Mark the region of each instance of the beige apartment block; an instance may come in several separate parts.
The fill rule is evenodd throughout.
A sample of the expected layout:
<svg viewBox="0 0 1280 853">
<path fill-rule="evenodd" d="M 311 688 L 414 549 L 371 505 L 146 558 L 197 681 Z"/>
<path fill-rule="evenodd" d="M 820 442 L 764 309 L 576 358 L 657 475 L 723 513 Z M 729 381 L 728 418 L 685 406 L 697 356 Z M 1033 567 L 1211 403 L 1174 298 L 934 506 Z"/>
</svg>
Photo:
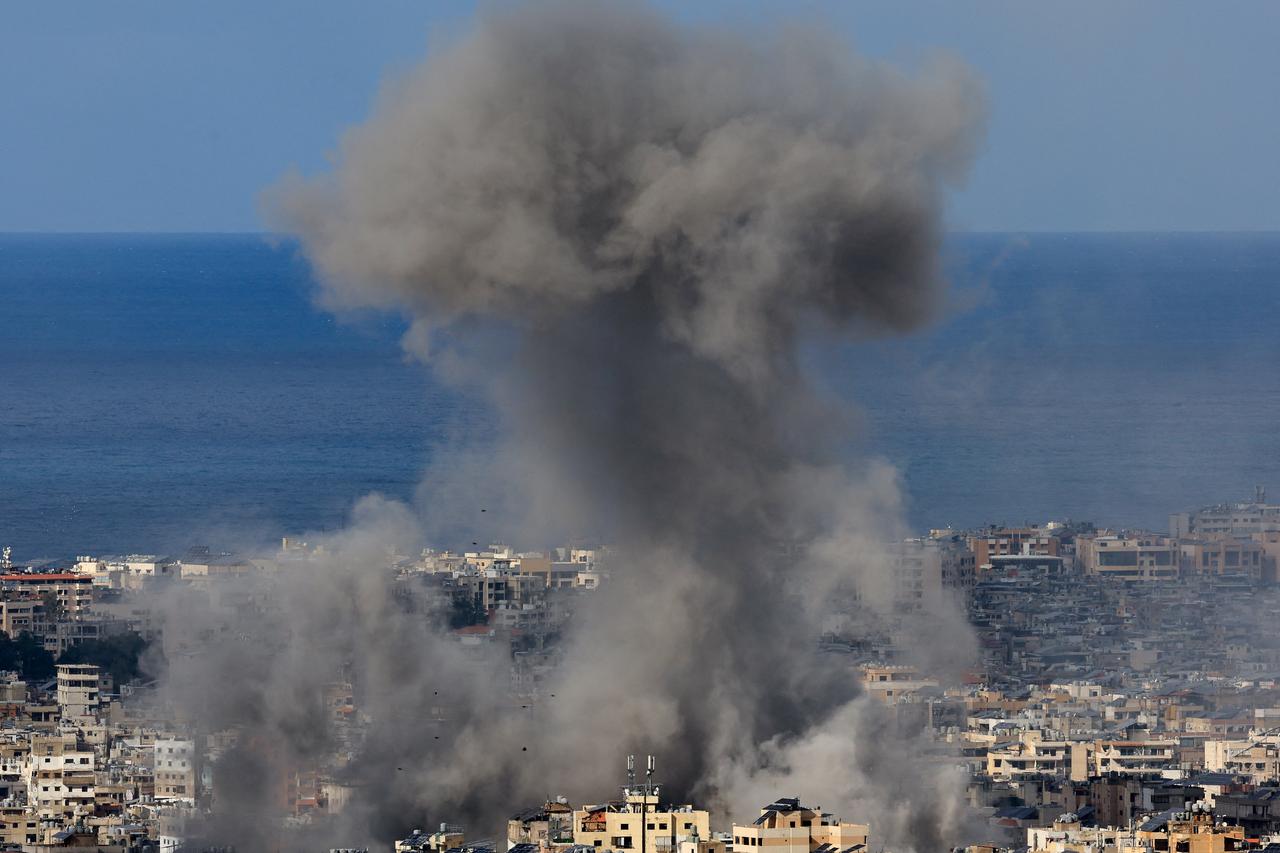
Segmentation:
<svg viewBox="0 0 1280 853">
<path fill-rule="evenodd" d="M 769 853 L 840 853 L 851 850 L 865 849 L 869 835 L 868 825 L 845 822 L 819 808 L 802 806 L 797 798 L 781 798 L 762 808 L 759 817 L 750 825 L 734 824 L 732 828 L 733 851 L 763 850 Z"/>
<path fill-rule="evenodd" d="M 1100 576 L 1129 581 L 1151 581 L 1175 579 L 1179 576 L 1180 550 L 1175 541 L 1155 534 L 1116 534 L 1108 533 L 1095 536 L 1081 536 L 1076 539 L 1077 558 L 1084 572 L 1089 575 Z"/>
<path fill-rule="evenodd" d="M 34 807 L 38 816 L 58 819 L 71 818 L 93 813 L 95 801 L 95 758 L 93 750 L 81 744 L 75 734 L 57 734 L 53 735 L 32 735 L 30 750 L 24 764 L 23 775 L 27 788 L 27 802 Z"/>
<path fill-rule="evenodd" d="M 986 774 L 995 781 L 1005 781 L 1049 775 L 1080 779 L 1087 778 L 1089 743 L 1055 740 L 1044 740 L 1040 731 L 1025 731 L 1018 742 L 989 748 L 987 752 Z"/>
<path fill-rule="evenodd" d="M 674 853 L 680 841 L 695 835 L 701 839 L 710 839 L 709 813 L 689 805 L 661 804 L 657 792 L 645 793 L 639 788 L 627 789 L 624 801 L 606 804 L 585 806 L 573 813 L 573 843 L 605 849 L 632 851 L 639 853 Z"/>
</svg>

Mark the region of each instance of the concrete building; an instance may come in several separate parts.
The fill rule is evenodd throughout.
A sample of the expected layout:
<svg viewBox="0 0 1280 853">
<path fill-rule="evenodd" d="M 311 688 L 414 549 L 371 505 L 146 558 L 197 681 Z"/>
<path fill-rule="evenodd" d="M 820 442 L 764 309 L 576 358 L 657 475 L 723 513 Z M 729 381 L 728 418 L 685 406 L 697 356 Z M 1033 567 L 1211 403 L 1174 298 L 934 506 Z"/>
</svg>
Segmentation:
<svg viewBox="0 0 1280 853">
<path fill-rule="evenodd" d="M 1255 785 L 1270 780 L 1280 779 L 1280 733 L 1273 730 L 1243 739 L 1210 739 L 1204 741 L 1204 766 L 1207 771 L 1228 773 L 1243 776 Z"/>
<path fill-rule="evenodd" d="M 1179 543 L 1181 569 L 1184 576 L 1233 574 L 1246 576 L 1258 580 L 1262 578 L 1267 561 L 1267 553 L 1264 544 L 1250 539 L 1216 538 L 1199 540 L 1184 540 Z"/>
<path fill-rule="evenodd" d="M 975 581 L 975 568 L 974 555 L 958 535 L 945 538 L 911 538 L 899 543 L 894 553 L 894 593 L 896 605 L 904 610 L 931 612 L 963 602 Z"/>
<path fill-rule="evenodd" d="M 544 848 L 566 846 L 573 843 L 573 808 L 561 800 L 550 800 L 539 807 L 525 810 L 512 816 L 508 822 L 507 845 L 508 850 L 520 844 L 532 844 Z"/>
<path fill-rule="evenodd" d="M 710 839 L 709 813 L 689 805 L 661 804 L 656 788 L 647 792 L 641 787 L 628 787 L 623 801 L 597 805 L 589 805 L 574 811 L 572 828 L 574 844 L 613 850 L 634 850 L 640 853 L 674 853 L 680 841 L 695 836 L 699 839 Z"/>
<path fill-rule="evenodd" d="M 1152 739 L 1148 740 L 1095 740 L 1090 747 L 1090 776 L 1100 776 L 1115 774 L 1119 776 L 1154 777 L 1177 765 L 1178 741 L 1174 739 Z"/>
<path fill-rule="evenodd" d="M 1180 568 L 1180 553 L 1177 543 L 1167 537 L 1151 534 L 1129 533 L 1108 533 L 1097 535 L 1076 537 L 1077 561 L 1086 574 L 1127 581 L 1147 581 L 1177 579 Z"/>
<path fill-rule="evenodd" d="M 968 546 L 973 552 L 977 568 L 981 570 L 993 564 L 993 558 L 1004 556 L 1059 556 L 1063 553 L 1062 530 L 1036 526 L 1017 528 L 987 528 L 968 537 Z"/>
<path fill-rule="evenodd" d="M 869 695 L 888 705 L 894 705 L 922 691 L 940 689 L 940 683 L 936 680 L 923 677 L 916 667 L 908 665 L 889 665 L 867 664 L 861 668 L 861 680 L 863 688 Z"/>
<path fill-rule="evenodd" d="M 169 800 L 194 801 L 197 788 L 196 746 L 192 740 L 167 738 L 157 738 L 154 745 L 154 795 L 157 800 Z"/>
<path fill-rule="evenodd" d="M 242 576 L 253 569 L 252 564 L 229 553 L 212 554 L 208 549 L 194 549 L 178 561 L 177 570 L 183 579 L 229 577 Z"/>
<path fill-rule="evenodd" d="M 32 572 L 28 573 L 11 573 L 0 575 L 0 597 L 34 598 L 49 602 L 45 614 L 52 619 L 55 614 L 72 618 L 87 615 L 91 610 L 93 598 L 93 580 L 91 576 L 70 572 Z"/>
<path fill-rule="evenodd" d="M 732 828 L 732 848 L 735 853 L 752 850 L 764 850 L 770 853 L 839 853 L 866 850 L 870 830 L 867 825 L 844 822 L 831 814 L 801 804 L 798 798 L 781 798 L 762 808 L 758 818 L 749 825 L 734 824 Z"/>
<path fill-rule="evenodd" d="M 44 634 L 46 623 L 42 599 L 35 596 L 16 596 L 11 598 L 0 600 L 0 631 L 14 640 L 24 632 L 36 636 Z"/>
<path fill-rule="evenodd" d="M 1170 535 L 1176 537 L 1249 537 L 1257 533 L 1280 530 L 1280 505 L 1267 504 L 1265 488 L 1257 487 L 1253 500 L 1207 506 L 1195 511 L 1171 514 L 1169 522 Z"/>
<path fill-rule="evenodd" d="M 27 790 L 27 802 L 33 806 L 38 817 L 54 820 L 93 814 L 95 802 L 95 755 L 93 749 L 82 743 L 75 734 L 31 735 L 31 746 L 24 765 L 24 779 Z"/>
<path fill-rule="evenodd" d="M 1150 853 L 1154 851 L 1184 851 L 1188 853 L 1221 853 L 1248 849 L 1244 829 L 1237 826 L 1225 826 L 1216 822 L 1212 811 L 1197 806 L 1191 811 L 1170 812 L 1153 817 L 1133 828 L 1082 826 L 1075 814 L 1063 814 L 1049 827 L 1027 829 L 1027 853 L 1095 853 L 1101 849 L 1112 853 Z"/>
<path fill-rule="evenodd" d="M 57 669 L 57 699 L 62 719 L 74 725 L 84 725 L 94 722 L 101 703 L 100 694 L 101 677 L 98 666 L 83 664 L 58 664 Z"/>
<path fill-rule="evenodd" d="M 1062 740 L 1045 740 L 1041 731 L 1024 731 L 1017 742 L 994 745 L 987 750 L 986 774 L 995 781 L 1009 781 L 1021 778 L 1033 778 L 1047 775 L 1064 778 L 1080 779 L 1087 775 L 1089 744 Z"/>
</svg>

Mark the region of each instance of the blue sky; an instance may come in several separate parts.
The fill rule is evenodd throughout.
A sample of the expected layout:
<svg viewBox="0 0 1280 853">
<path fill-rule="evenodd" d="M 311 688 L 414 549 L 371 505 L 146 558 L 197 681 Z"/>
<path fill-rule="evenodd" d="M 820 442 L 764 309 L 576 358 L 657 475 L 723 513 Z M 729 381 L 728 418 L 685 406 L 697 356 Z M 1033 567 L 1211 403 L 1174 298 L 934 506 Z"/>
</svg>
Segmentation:
<svg viewBox="0 0 1280 853">
<path fill-rule="evenodd" d="M 272 0 L 268 2 L 147 0 L 15 2 L 0 3 L 0 231 L 239 231 L 260 229 L 257 193 L 288 169 L 321 170 L 341 131 L 365 115 L 384 75 L 406 68 L 468 24 L 476 4 L 438 0 Z M 987 141 L 968 184 L 951 199 L 949 225 L 957 230 L 1280 230 L 1280 50 L 1280 3 L 1134 0 L 1058 2 L 918 2 L 878 0 L 677 3 L 658 3 L 683 20 L 769 27 L 797 20 L 835 28 L 864 52 L 911 67 L 942 49 L 975 67 L 987 83 L 992 111 Z"/>
</svg>

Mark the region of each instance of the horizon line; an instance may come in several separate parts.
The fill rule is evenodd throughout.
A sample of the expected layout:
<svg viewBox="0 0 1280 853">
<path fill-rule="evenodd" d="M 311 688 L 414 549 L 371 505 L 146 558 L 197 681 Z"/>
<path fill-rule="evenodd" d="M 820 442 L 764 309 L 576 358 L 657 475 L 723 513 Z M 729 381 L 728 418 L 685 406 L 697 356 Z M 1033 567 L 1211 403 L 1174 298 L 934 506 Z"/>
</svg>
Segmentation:
<svg viewBox="0 0 1280 853">
<path fill-rule="evenodd" d="M 1280 234 L 1280 228 L 1185 228 L 1165 229 L 1143 228 L 1110 229 L 1074 228 L 1055 229 L 1037 228 L 1015 229 L 961 229 L 943 229 L 943 236 L 1065 235 L 1257 235 Z M 220 236 L 259 237 L 266 239 L 295 240 L 297 236 L 288 233 L 263 230 L 136 230 L 52 230 L 0 229 L 0 237 L 22 236 L 27 237 L 149 237 L 216 237 Z"/>
</svg>

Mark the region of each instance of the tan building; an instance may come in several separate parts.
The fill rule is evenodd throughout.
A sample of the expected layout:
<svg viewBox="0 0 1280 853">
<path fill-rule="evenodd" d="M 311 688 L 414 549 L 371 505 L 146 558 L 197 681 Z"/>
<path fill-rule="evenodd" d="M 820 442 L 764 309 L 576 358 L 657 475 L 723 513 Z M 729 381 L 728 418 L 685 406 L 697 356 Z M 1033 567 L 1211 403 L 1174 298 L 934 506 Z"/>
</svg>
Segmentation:
<svg viewBox="0 0 1280 853">
<path fill-rule="evenodd" d="M 1246 776 L 1251 782 L 1258 783 L 1280 778 L 1280 733 L 1266 733 L 1243 739 L 1213 739 L 1204 741 L 1204 766 L 1207 771 L 1228 773 Z"/>
<path fill-rule="evenodd" d="M 1167 537 L 1151 534 L 1102 534 L 1094 536 L 1079 536 L 1076 541 L 1077 559 L 1085 574 L 1131 581 L 1146 581 L 1176 579 L 1179 575 L 1180 552 L 1176 543 Z"/>
<path fill-rule="evenodd" d="M 573 841 L 573 829 L 574 819 L 572 807 L 563 802 L 553 800 L 545 803 L 541 806 L 521 812 L 511 817 L 508 822 L 508 849 L 518 844 L 533 844 L 545 849 L 571 845 Z"/>
<path fill-rule="evenodd" d="M 42 635 L 45 629 L 46 621 L 44 617 L 42 600 L 36 596 L 15 594 L 12 598 L 0 600 L 0 631 L 9 637 L 15 639 L 22 634 Z"/>
<path fill-rule="evenodd" d="M 1220 539 L 1184 541 L 1179 544 L 1181 569 L 1185 575 L 1243 575 L 1261 580 L 1267 556 L 1264 544 L 1250 539 Z"/>
<path fill-rule="evenodd" d="M 849 823 L 819 809 L 803 806 L 797 798 L 781 798 L 762 808 L 759 817 L 749 825 L 734 824 L 732 828 L 732 843 L 734 853 L 751 850 L 763 850 L 769 853 L 813 853 L 820 850 L 824 853 L 835 853 L 852 849 L 865 849 L 868 841 L 869 829 L 867 825 Z"/>
<path fill-rule="evenodd" d="M 1089 744 L 1085 743 L 1043 739 L 1041 732 L 1037 731 L 1023 732 L 1018 742 L 993 746 L 987 750 L 986 775 L 996 781 L 1008 781 L 1045 775 L 1081 780 L 1087 777 Z"/>
<path fill-rule="evenodd" d="M 11 845 L 34 845 L 40 840 L 40 832 L 39 821 L 34 812 L 25 806 L 13 804 L 0 804 L 0 842 Z"/>
<path fill-rule="evenodd" d="M 1124 741 L 1096 740 L 1090 746 L 1090 776 L 1100 776 L 1115 774 L 1122 776 L 1158 776 L 1163 771 L 1177 766 L 1178 750 L 1178 741 L 1171 739 L 1153 739 Z"/>
<path fill-rule="evenodd" d="M 73 618 L 87 615 L 91 611 L 93 580 L 92 576 L 70 572 L 50 573 L 12 573 L 0 575 L 0 591 L 6 599 L 12 596 L 21 598 L 30 597 L 48 601 L 59 614 Z M 46 612 L 46 616 L 51 618 L 58 614 Z"/>
<path fill-rule="evenodd" d="M 95 753 L 73 734 L 54 734 L 50 735 L 32 735 L 30 751 L 26 756 L 23 773 L 27 788 L 27 802 L 35 808 L 37 816 L 55 819 L 63 819 L 93 813 L 95 800 Z"/>
<path fill-rule="evenodd" d="M 219 577 L 234 577 L 244 575 L 253 569 L 252 563 L 229 554 L 212 554 L 202 553 L 185 556 L 178 564 L 178 572 L 183 579 Z"/>
<path fill-rule="evenodd" d="M 906 665 L 879 665 L 870 664 L 862 666 L 861 677 L 862 687 L 868 694 L 882 703 L 890 705 L 897 704 L 912 695 L 924 690 L 939 689 L 940 685 L 937 680 L 924 678 L 914 666 Z"/>
<path fill-rule="evenodd" d="M 709 813 L 689 805 L 661 805 L 656 787 L 646 794 L 641 787 L 626 788 L 624 801 L 598 805 L 589 805 L 574 811 L 572 827 L 574 843 L 609 850 L 634 850 L 640 853 L 673 853 L 679 842 L 694 836 L 700 839 L 710 839 Z"/>
<path fill-rule="evenodd" d="M 1020 528 L 989 528 L 969 537 L 968 545 L 973 552 L 978 570 L 991 565 L 993 557 L 1026 555 L 1047 556 L 1060 556 L 1062 552 L 1062 538 L 1057 532 L 1046 528 L 1033 526 Z"/>
</svg>

